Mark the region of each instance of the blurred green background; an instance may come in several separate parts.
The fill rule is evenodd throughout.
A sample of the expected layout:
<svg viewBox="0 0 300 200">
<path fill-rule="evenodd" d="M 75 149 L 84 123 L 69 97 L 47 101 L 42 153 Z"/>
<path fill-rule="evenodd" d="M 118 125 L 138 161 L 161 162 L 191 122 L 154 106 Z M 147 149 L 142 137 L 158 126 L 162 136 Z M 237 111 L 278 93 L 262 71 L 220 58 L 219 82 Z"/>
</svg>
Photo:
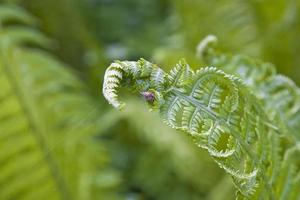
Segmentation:
<svg viewBox="0 0 300 200">
<path fill-rule="evenodd" d="M 204 150 L 194 147 L 190 138 L 179 132 L 172 130 L 161 123 L 157 114 L 148 112 L 147 107 L 140 97 L 123 96 L 128 105 L 124 112 L 115 111 L 104 100 L 101 93 L 103 75 L 106 68 L 112 61 L 118 59 L 135 60 L 142 57 L 158 64 L 167 71 L 183 56 L 195 69 L 203 65 L 195 56 L 195 49 L 199 41 L 209 34 L 218 36 L 220 49 L 226 52 L 246 54 L 275 64 L 278 71 L 300 83 L 300 0 L 184 0 L 1 0 L 0 11 L 0 45 L 1 49 L 0 70 L 0 200 L 35 199 L 65 199 L 92 200 L 97 199 L 156 200 L 211 200 L 234 199 L 234 190 L 229 177 L 222 172 Z"/>
</svg>

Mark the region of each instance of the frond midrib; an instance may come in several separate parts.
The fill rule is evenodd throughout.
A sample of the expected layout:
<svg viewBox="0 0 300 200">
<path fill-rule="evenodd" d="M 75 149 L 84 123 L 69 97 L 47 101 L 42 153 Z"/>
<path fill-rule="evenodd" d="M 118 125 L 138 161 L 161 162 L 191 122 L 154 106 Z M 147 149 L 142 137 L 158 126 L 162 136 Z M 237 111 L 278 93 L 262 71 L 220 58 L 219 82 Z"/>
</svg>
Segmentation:
<svg viewBox="0 0 300 200">
<path fill-rule="evenodd" d="M 20 73 L 16 68 L 17 64 L 9 64 L 9 60 L 14 62 L 13 56 L 14 50 L 13 48 L 9 48 L 5 50 L 1 49 L 1 54 L 3 67 L 7 77 L 11 85 L 14 90 L 16 97 L 28 121 L 29 125 L 32 129 L 33 136 L 35 139 L 43 155 L 43 159 L 48 167 L 49 170 L 57 187 L 58 191 L 60 191 L 61 197 L 64 199 L 71 199 L 71 195 L 66 183 L 61 174 L 58 165 L 53 157 L 50 152 L 48 143 L 44 138 L 48 133 L 41 114 L 36 107 L 34 102 L 36 102 L 32 93 L 30 89 L 26 88 L 25 84 L 21 81 L 22 79 Z"/>
</svg>

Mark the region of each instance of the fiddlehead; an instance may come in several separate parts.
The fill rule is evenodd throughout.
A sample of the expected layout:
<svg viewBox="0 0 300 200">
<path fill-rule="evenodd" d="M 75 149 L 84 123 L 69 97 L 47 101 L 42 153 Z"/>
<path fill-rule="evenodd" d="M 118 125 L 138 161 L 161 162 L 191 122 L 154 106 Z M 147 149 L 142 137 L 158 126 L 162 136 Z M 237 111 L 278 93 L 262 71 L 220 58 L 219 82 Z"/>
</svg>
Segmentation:
<svg viewBox="0 0 300 200">
<path fill-rule="evenodd" d="M 292 163 L 291 174 L 282 174 L 281 170 L 286 172 L 291 169 L 289 165 L 282 166 L 282 148 L 280 144 L 284 141 L 288 147 L 290 139 L 281 134 L 281 130 L 271 123 L 270 117 L 265 111 L 259 99 L 248 90 L 247 85 L 238 78 L 214 67 L 202 68 L 194 72 L 184 60 L 177 64 L 168 74 L 156 66 L 144 60 L 136 62 L 117 62 L 118 64 L 113 64 L 107 69 L 103 89 L 104 96 L 113 105 L 118 108 L 123 104 L 118 101 L 117 90 L 120 86 L 127 86 L 143 95 L 150 105 L 158 109 L 164 122 L 174 128 L 179 129 L 191 135 L 196 145 L 206 149 L 219 166 L 232 176 L 237 192 L 237 197 L 260 199 L 277 199 L 277 196 L 284 196 L 280 199 L 293 199 L 298 195 L 293 196 L 300 181 L 296 178 L 287 184 L 282 184 L 282 180 L 287 176 L 292 177 L 299 174 L 299 164 Z M 287 189 L 293 191 L 294 193 L 287 193 L 283 194 Z M 298 147 L 293 152 L 298 152 Z M 292 186 L 286 188 L 286 185 Z"/>
<path fill-rule="evenodd" d="M 161 91 L 163 91 L 165 82 L 165 75 L 164 71 L 159 68 L 151 63 L 141 58 L 138 62 L 126 61 L 121 62 L 117 61 L 111 64 L 107 69 L 105 73 L 103 87 L 103 94 L 107 101 L 116 108 L 121 109 L 125 104 L 119 101 L 118 98 L 117 91 L 120 86 L 127 86 L 131 89 L 135 91 L 139 91 L 145 98 L 149 100 L 149 104 L 158 105 L 160 100 L 159 96 Z M 151 94 L 154 96 L 150 99 Z"/>
</svg>

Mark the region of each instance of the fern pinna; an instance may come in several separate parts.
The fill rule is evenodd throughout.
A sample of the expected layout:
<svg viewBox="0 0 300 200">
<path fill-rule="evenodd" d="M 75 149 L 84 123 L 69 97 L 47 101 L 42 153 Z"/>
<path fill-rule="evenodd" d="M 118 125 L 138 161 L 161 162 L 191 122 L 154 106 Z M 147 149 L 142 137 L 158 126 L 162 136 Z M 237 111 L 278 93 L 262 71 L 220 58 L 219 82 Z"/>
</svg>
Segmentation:
<svg viewBox="0 0 300 200">
<path fill-rule="evenodd" d="M 214 46 L 216 42 L 216 37 L 212 36 L 207 36 L 203 41 L 199 43 L 198 48 L 197 55 L 202 58 L 207 64 L 222 68 L 226 72 L 234 74 L 242 79 L 245 83 L 255 94 L 256 98 L 262 101 L 264 108 L 272 120 L 278 120 L 275 118 L 281 118 L 278 121 L 282 127 L 281 133 L 284 130 L 298 141 L 300 138 L 300 89 L 295 84 L 295 83 L 285 76 L 276 73 L 276 68 L 269 63 L 265 63 L 258 60 L 255 60 L 243 55 L 236 55 L 232 56 L 219 53 Z"/>
<path fill-rule="evenodd" d="M 278 117 L 271 118 L 270 113 L 271 108 L 265 109 L 265 102 L 257 97 L 256 92 L 250 92 L 246 83 L 236 76 L 230 75 L 215 67 L 205 67 L 194 72 L 184 60 L 180 61 L 169 73 L 164 72 L 161 68 L 141 58 L 138 62 L 128 61 L 118 61 L 110 65 L 105 74 L 103 88 L 103 93 L 108 102 L 120 110 L 125 105 L 118 100 L 118 87 L 125 86 L 141 94 L 152 108 L 159 110 L 164 122 L 174 128 L 179 129 L 191 135 L 196 145 L 200 147 L 205 148 L 218 165 L 231 175 L 234 184 L 237 189 L 237 199 L 300 199 L 299 146 L 296 139 L 287 134 L 277 122 L 286 123 Z M 219 64 L 221 60 L 219 56 Z"/>
</svg>

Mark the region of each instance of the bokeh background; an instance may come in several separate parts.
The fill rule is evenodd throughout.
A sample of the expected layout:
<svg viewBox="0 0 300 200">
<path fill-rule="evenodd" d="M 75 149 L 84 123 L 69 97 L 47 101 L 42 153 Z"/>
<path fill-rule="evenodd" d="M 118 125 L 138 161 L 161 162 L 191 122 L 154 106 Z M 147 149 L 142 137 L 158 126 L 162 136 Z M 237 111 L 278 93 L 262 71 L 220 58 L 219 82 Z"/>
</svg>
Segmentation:
<svg viewBox="0 0 300 200">
<path fill-rule="evenodd" d="M 171 129 L 162 124 L 157 114 L 148 112 L 147 107 L 140 97 L 127 95 L 126 91 L 122 97 L 128 107 L 122 112 L 115 111 L 105 101 L 101 93 L 104 70 L 115 59 L 135 60 L 141 57 L 156 63 L 166 70 L 170 69 L 180 58 L 185 58 L 195 69 L 204 65 L 195 56 L 195 49 L 199 41 L 209 34 L 213 34 L 218 37 L 220 49 L 225 52 L 244 54 L 273 63 L 279 72 L 291 77 L 299 86 L 300 80 L 300 0 L 294 0 L 109 0 L 1 0 L 0 9 L 0 162 L 0 200 L 66 199 L 91 200 L 97 199 L 156 200 L 213 200 L 234 199 L 234 190 L 229 177 L 222 172 L 204 150 L 195 147 L 187 136 Z"/>
</svg>

